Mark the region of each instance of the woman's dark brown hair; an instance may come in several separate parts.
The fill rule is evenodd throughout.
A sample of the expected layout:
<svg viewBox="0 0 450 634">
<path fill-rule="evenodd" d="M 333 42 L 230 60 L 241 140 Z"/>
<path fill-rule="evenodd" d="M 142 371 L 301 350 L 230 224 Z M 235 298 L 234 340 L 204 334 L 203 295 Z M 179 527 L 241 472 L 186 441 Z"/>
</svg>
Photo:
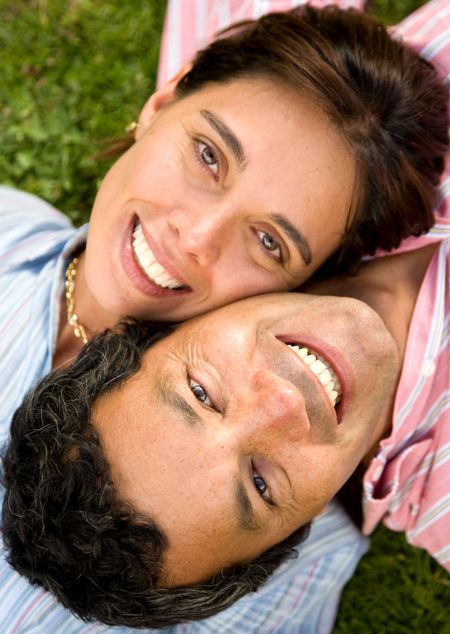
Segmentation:
<svg viewBox="0 0 450 634">
<path fill-rule="evenodd" d="M 343 11 L 334 7 L 318 10 L 308 6 L 302 6 L 288 12 L 267 15 L 255 21 L 247 21 L 230 28 L 208 47 L 197 54 L 191 71 L 181 79 L 177 87 L 177 94 L 180 98 L 199 90 L 210 82 L 224 83 L 236 78 L 263 75 L 293 87 L 323 110 L 353 151 L 357 164 L 356 184 L 345 236 L 340 248 L 324 266 L 333 273 L 355 270 L 363 255 L 373 253 L 378 248 L 389 250 L 397 246 L 403 238 L 425 232 L 433 225 L 433 202 L 448 145 L 447 89 L 431 64 L 390 36 L 385 28 L 372 17 L 353 10 Z"/>
</svg>

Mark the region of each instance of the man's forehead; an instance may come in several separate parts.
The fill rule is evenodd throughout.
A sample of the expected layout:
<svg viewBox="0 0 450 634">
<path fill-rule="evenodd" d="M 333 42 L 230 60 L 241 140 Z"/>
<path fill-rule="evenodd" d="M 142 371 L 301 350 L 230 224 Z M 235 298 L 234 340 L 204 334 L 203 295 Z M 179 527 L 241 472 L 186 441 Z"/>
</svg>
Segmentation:
<svg viewBox="0 0 450 634">
<path fill-rule="evenodd" d="M 219 307 L 212 310 L 207 313 L 194 317 L 187 321 L 180 324 L 177 329 L 182 331 L 187 328 L 193 325 L 201 324 L 206 326 L 211 323 L 218 317 L 233 315 L 234 318 L 239 312 L 243 316 L 254 315 L 255 323 L 259 316 L 264 317 L 274 310 L 281 312 L 285 309 L 300 307 L 309 303 L 314 299 L 317 300 L 319 297 L 312 292 L 308 293 L 293 291 L 289 292 L 284 291 L 280 292 L 273 292 L 239 299 L 224 306 Z M 239 325 L 239 320 L 233 323 L 237 328 Z M 324 301 L 329 301 L 330 298 L 320 297 Z"/>
</svg>

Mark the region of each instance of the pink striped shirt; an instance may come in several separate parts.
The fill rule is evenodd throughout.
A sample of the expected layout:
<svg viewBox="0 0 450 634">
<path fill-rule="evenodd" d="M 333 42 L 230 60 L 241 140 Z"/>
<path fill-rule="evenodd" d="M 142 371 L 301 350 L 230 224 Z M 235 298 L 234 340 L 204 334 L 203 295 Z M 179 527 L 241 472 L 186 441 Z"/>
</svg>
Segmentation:
<svg viewBox="0 0 450 634">
<path fill-rule="evenodd" d="M 218 32 L 230 25 L 241 20 L 258 18 L 267 13 L 279 11 L 286 11 L 305 2 L 297 0 L 170 0 L 168 4 L 160 52 L 158 75 L 158 86 L 162 85 L 177 73 L 183 65 L 191 60 L 197 51 L 212 41 Z M 336 4 L 343 8 L 353 7 L 362 9 L 364 4 L 365 0 L 340 0 L 336 2 L 329 0 L 314 0 L 310 3 L 318 8 L 331 4 Z"/>
<path fill-rule="evenodd" d="M 441 179 L 438 202 L 435 208 L 436 224 L 427 235 L 405 240 L 398 251 L 413 250 L 435 241 L 442 242 L 430 265 L 422 285 L 413 316 L 402 374 L 396 398 L 392 433 L 381 445 L 364 478 L 364 534 L 370 534 L 381 519 L 393 530 L 404 531 L 410 543 L 424 548 L 450 571 L 450 408 L 449 349 L 450 193 L 450 160 Z M 212 40 L 217 32 L 236 21 L 258 17 L 265 13 L 286 10 L 303 3 L 296 0 L 169 0 L 160 58 L 159 85 L 163 84 L 191 59 L 197 50 Z M 432 0 L 391 30 L 394 34 L 434 64 L 442 76 L 450 81 L 450 2 L 446 0 Z M 334 3 L 343 8 L 363 8 L 364 2 L 359 0 L 317 0 L 311 3 L 318 7 Z"/>
<path fill-rule="evenodd" d="M 381 518 L 390 529 L 405 532 L 409 543 L 424 548 L 450 571 L 450 374 L 449 351 L 450 319 L 450 229 L 449 238 L 442 241 L 431 262 L 421 287 L 412 319 L 402 373 L 396 396 L 392 434 L 380 443 L 380 448 L 364 477 L 364 519 L 363 532 L 369 535 Z"/>
<path fill-rule="evenodd" d="M 405 240 L 399 251 L 414 250 L 436 241 L 442 241 L 427 271 L 418 296 L 410 328 L 402 373 L 396 396 L 392 434 L 381 442 L 379 451 L 364 477 L 364 534 L 370 534 L 381 519 L 391 530 L 404 531 L 410 544 L 424 548 L 450 572 L 450 372 L 449 349 L 450 319 L 450 160 L 448 160 L 440 185 L 440 198 L 435 210 L 437 223 L 427 235 Z M 423 56 L 431 61 L 443 76 L 450 80 L 450 3 L 444 0 L 431 1 L 402 22 L 394 32 Z"/>
<path fill-rule="evenodd" d="M 432 0 L 404 20 L 397 26 L 392 28 L 392 33 L 433 64 L 443 78 L 450 82 L 450 2 L 446 0 Z M 403 241 L 399 252 L 421 248 L 431 242 L 443 240 L 449 235 L 450 229 L 450 160 L 447 159 L 445 169 L 440 181 L 438 200 L 434 210 L 436 221 L 435 225 L 430 233 L 418 238 L 412 237 Z"/>
</svg>

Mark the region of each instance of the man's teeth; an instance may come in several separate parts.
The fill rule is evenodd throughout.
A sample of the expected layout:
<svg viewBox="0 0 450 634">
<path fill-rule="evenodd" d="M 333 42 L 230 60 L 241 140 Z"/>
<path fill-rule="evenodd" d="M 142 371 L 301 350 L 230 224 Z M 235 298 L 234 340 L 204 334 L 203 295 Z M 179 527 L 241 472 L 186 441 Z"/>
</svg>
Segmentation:
<svg viewBox="0 0 450 634">
<path fill-rule="evenodd" d="M 342 395 L 342 389 L 335 373 L 325 359 L 315 352 L 311 351 L 307 348 L 292 344 L 287 344 L 301 359 L 318 378 L 323 386 L 325 387 L 326 392 L 334 408 L 341 399 Z"/>
<path fill-rule="evenodd" d="M 142 270 L 150 280 L 163 288 L 177 289 L 182 287 L 183 285 L 180 281 L 173 277 L 159 264 L 145 239 L 141 225 L 138 221 L 134 230 L 132 243 L 135 256 Z"/>
</svg>

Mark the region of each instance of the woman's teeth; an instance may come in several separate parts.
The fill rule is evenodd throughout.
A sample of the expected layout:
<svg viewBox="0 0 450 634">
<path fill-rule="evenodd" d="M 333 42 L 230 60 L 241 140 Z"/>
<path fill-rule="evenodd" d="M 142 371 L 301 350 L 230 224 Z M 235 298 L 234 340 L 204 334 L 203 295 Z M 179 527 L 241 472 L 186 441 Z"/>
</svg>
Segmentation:
<svg viewBox="0 0 450 634">
<path fill-rule="evenodd" d="M 173 277 L 159 264 L 145 239 L 141 225 L 138 221 L 135 227 L 133 234 L 133 238 L 132 245 L 135 256 L 141 268 L 148 278 L 154 283 L 163 288 L 177 289 L 183 287 L 183 283 Z"/>
<path fill-rule="evenodd" d="M 324 388 L 334 408 L 342 398 L 342 389 L 338 379 L 334 371 L 323 357 L 305 347 L 301 347 L 294 344 L 287 344 L 289 348 L 293 350 L 300 358 L 318 378 Z"/>
</svg>

